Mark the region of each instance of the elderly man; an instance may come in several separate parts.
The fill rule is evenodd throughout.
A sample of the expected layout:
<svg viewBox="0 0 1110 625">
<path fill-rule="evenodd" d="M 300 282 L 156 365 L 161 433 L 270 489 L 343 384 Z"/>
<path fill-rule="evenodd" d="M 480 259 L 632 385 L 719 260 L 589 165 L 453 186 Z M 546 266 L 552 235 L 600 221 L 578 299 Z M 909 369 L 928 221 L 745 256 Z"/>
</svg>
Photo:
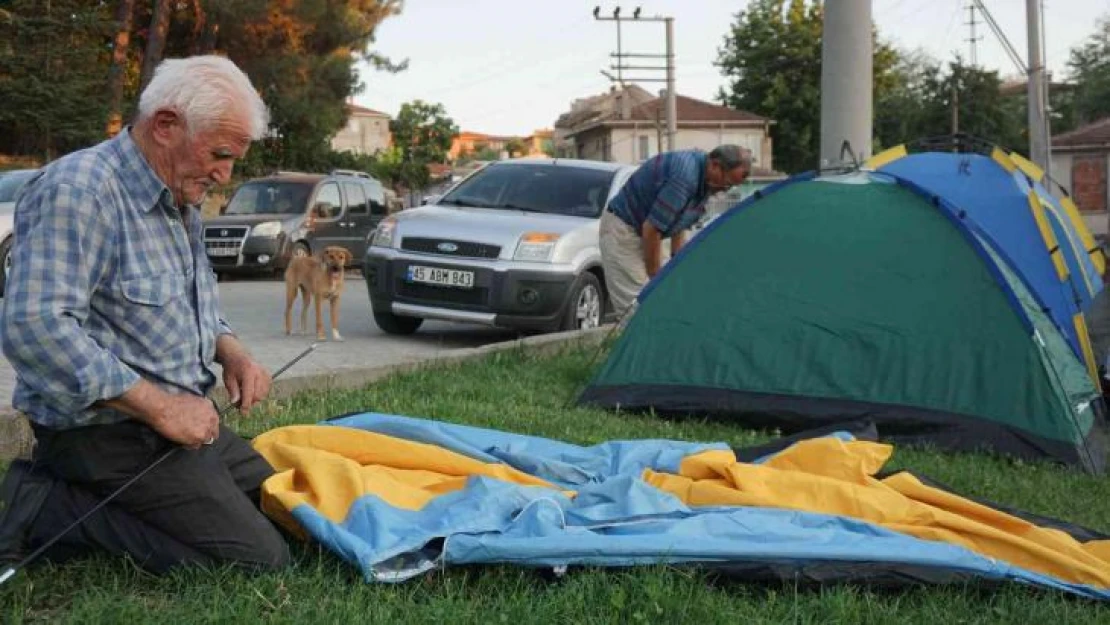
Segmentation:
<svg viewBox="0 0 1110 625">
<path fill-rule="evenodd" d="M 181 564 L 238 564 L 255 570 L 283 566 L 290 559 L 285 539 L 257 508 L 261 483 L 274 471 L 246 442 L 221 424 L 208 394 L 216 382 L 214 363 L 221 364 L 224 384 L 241 411 L 247 411 L 270 392 L 271 374 L 254 361 L 219 316 L 217 285 L 205 253 L 199 207 L 211 186 L 228 182 L 233 165 L 268 128 L 268 111 L 245 74 L 223 57 L 205 56 L 163 62 L 142 94 L 135 123 L 113 138 L 50 163 L 24 190 L 16 207 L 13 258 L 0 327 L 3 351 L 19 374 L 12 404 L 29 418 L 38 440 L 31 463 L 13 463 L 0 490 L 0 556 L 13 561 L 42 544 L 175 445 L 183 447 L 67 535 L 44 555 L 55 562 L 96 549 L 129 556 L 150 571 L 163 572 Z"/>
<path fill-rule="evenodd" d="M 648 280 L 660 269 L 662 240 L 670 238 L 672 257 L 685 243 L 685 232 L 703 216 L 705 202 L 712 195 L 742 183 L 750 173 L 751 161 L 747 151 L 735 145 L 721 145 L 707 154 L 697 149 L 662 153 L 644 162 L 629 178 L 601 218 L 599 228 L 601 251 L 607 289 L 615 314 L 623 316 Z"/>
</svg>

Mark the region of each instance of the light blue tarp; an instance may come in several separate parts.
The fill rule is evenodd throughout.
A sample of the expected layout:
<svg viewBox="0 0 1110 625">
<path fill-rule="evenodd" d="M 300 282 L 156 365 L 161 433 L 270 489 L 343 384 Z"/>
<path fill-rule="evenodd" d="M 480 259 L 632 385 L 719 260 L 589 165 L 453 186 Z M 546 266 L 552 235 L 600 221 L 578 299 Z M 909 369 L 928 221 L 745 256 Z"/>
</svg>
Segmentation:
<svg viewBox="0 0 1110 625">
<path fill-rule="evenodd" d="M 402 510 L 373 495 L 356 499 L 342 523 L 331 522 L 310 505 L 297 505 L 291 513 L 312 538 L 360 569 L 367 581 L 400 582 L 434 568 L 463 564 L 507 564 L 560 570 L 573 565 L 624 566 L 664 563 L 718 566 L 788 566 L 801 570 L 820 563 L 872 567 L 903 565 L 991 580 L 1023 583 L 1105 600 L 1110 599 L 1110 591 L 1068 583 L 1003 563 L 951 544 L 922 540 L 850 518 L 780 509 L 733 506 L 694 508 L 639 479 L 645 468 L 674 473 L 683 457 L 709 449 L 729 449 L 724 443 L 704 444 L 662 440 L 612 441 L 587 448 L 543 438 L 400 416 L 366 413 L 340 417 L 323 424 L 355 428 L 442 447 L 484 462 L 501 462 L 579 493 L 572 499 L 553 489 L 519 485 L 483 477 L 471 477 L 464 489 L 437 497 L 419 510 Z"/>
</svg>

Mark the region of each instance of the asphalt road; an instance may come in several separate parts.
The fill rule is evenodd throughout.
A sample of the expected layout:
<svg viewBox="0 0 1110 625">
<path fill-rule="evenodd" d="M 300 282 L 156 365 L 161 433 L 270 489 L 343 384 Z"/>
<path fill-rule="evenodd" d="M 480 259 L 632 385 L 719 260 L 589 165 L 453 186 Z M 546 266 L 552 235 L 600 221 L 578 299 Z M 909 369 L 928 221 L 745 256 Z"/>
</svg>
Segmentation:
<svg viewBox="0 0 1110 625">
<path fill-rule="evenodd" d="M 473 325 L 427 320 L 414 335 L 403 337 L 386 335 L 373 322 L 365 284 L 356 271 L 348 276 L 340 308 L 340 332 L 344 340 L 340 342 L 325 341 L 310 355 L 295 365 L 282 377 L 291 377 L 348 368 L 375 366 L 420 361 L 455 349 L 475 347 L 516 338 L 516 333 Z M 271 371 L 275 371 L 315 341 L 314 308 L 309 308 L 307 336 L 284 335 L 284 283 L 274 279 L 237 279 L 220 283 L 221 306 L 224 316 L 254 356 Z M 9 408 L 16 375 L 6 359 L 0 359 L 0 394 L 5 409 Z M 300 299 L 293 309 L 295 332 L 299 323 Z M 323 309 L 327 333 L 329 314 L 326 303 Z"/>
</svg>

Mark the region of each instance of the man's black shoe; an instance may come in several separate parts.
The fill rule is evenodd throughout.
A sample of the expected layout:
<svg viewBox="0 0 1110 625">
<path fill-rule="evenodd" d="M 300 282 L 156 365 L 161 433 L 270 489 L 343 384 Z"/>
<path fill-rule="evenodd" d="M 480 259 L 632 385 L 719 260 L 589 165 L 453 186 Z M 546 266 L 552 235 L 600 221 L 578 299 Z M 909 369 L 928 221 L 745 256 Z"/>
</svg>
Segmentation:
<svg viewBox="0 0 1110 625">
<path fill-rule="evenodd" d="M 32 470 L 31 464 L 23 459 L 12 462 L 0 486 L 0 563 L 18 563 L 28 554 L 27 541 L 30 530 L 54 484 L 54 478 L 40 471 Z"/>
</svg>

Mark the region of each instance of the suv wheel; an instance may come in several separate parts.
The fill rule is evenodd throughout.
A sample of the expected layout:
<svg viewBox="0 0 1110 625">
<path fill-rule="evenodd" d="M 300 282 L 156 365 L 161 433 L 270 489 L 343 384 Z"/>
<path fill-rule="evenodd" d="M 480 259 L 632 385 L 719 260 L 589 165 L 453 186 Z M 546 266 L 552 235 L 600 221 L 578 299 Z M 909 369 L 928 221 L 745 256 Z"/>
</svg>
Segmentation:
<svg viewBox="0 0 1110 625">
<path fill-rule="evenodd" d="M 580 278 L 568 301 L 568 310 L 560 329 L 565 331 L 596 328 L 601 324 L 604 307 L 604 300 L 599 282 L 592 273 L 586 272 Z"/>
<path fill-rule="evenodd" d="M 373 314 L 376 325 L 382 330 L 388 334 L 403 335 L 409 335 L 414 333 L 421 326 L 423 322 L 422 318 L 400 316 L 387 312 L 377 312 L 376 310 Z"/>
</svg>

